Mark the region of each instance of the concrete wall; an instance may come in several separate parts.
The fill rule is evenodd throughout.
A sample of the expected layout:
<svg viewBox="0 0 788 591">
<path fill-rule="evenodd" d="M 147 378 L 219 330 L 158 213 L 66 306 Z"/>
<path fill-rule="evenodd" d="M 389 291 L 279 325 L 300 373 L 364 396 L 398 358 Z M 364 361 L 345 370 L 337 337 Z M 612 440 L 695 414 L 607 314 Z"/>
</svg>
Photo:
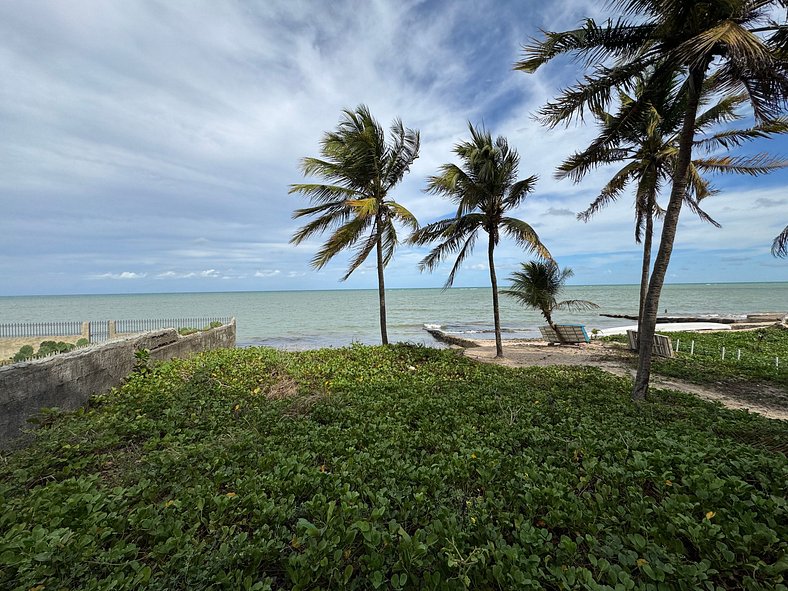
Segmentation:
<svg viewBox="0 0 788 591">
<path fill-rule="evenodd" d="M 136 360 L 133 354 L 140 349 L 148 349 L 153 360 L 163 360 L 186 357 L 194 353 L 219 348 L 235 347 L 236 327 L 234 318 L 229 324 L 205 331 L 183 336 L 174 329 L 159 330 L 111 341 L 46 358 L 0 367 L 0 450 L 25 444 L 20 431 L 31 426 L 26 420 L 45 408 L 57 407 L 66 410 L 73 410 L 85 403 L 92 394 L 105 392 L 122 383 L 132 370 Z"/>
</svg>

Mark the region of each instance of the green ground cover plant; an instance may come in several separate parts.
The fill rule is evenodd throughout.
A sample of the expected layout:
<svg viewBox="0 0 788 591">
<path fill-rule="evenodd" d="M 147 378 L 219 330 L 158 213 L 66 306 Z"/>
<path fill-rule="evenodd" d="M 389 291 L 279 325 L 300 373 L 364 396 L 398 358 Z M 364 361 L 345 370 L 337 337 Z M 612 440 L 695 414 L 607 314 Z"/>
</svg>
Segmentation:
<svg viewBox="0 0 788 591">
<path fill-rule="evenodd" d="M 747 331 L 683 332 L 665 333 L 671 340 L 675 349 L 679 339 L 679 350 L 673 358 L 654 358 L 653 369 L 657 373 L 702 384 L 725 382 L 747 382 L 758 381 L 788 387 L 788 330 L 776 326 L 762 329 Z M 625 343 L 626 336 L 606 337 L 606 340 Z M 725 359 L 721 358 L 723 346 L 725 350 Z M 690 352 L 694 340 L 694 352 Z"/>
<path fill-rule="evenodd" d="M 683 394 L 658 390 L 649 402 L 633 403 L 629 398 L 631 383 L 593 368 L 507 368 L 475 363 L 451 351 L 401 345 L 289 353 L 266 349 L 221 350 L 163 364 L 132 375 L 123 387 L 93 399 L 77 413 L 45 415 L 35 441 L 28 449 L 0 455 L 0 588 L 5 589 L 594 589 L 786 589 L 788 534 L 788 459 L 770 445 L 788 439 L 787 424 L 709 404 Z"/>
</svg>

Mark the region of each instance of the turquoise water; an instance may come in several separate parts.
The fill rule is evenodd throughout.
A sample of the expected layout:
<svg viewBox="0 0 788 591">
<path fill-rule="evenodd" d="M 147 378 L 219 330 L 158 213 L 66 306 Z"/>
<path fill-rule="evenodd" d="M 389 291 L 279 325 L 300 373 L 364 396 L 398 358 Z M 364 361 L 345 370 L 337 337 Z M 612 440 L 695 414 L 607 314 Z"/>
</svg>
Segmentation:
<svg viewBox="0 0 788 591">
<path fill-rule="evenodd" d="M 263 345 L 294 349 L 341 346 L 356 342 L 373 344 L 379 342 L 377 290 L 336 290 L 328 291 L 204 293 L 173 294 L 0 297 L 0 323 L 212 316 L 235 316 L 238 321 L 238 346 Z M 440 326 L 451 332 L 473 334 L 480 338 L 492 338 L 492 309 L 490 288 L 455 288 L 445 291 L 438 289 L 394 289 L 387 292 L 389 340 L 437 344 L 423 329 L 425 324 Z M 771 311 L 788 311 L 788 282 L 780 283 L 687 284 L 664 286 L 659 311 L 674 315 L 709 314 L 740 314 Z M 600 305 L 600 310 L 572 313 L 559 313 L 556 319 L 561 322 L 584 323 L 590 328 L 604 328 L 629 324 L 626 320 L 601 317 L 599 313 L 632 314 L 637 312 L 638 285 L 616 285 L 612 286 L 569 286 L 563 296 L 567 299 L 588 299 Z M 538 313 L 520 308 L 512 299 L 501 296 L 501 318 L 506 338 L 535 338 L 543 321 Z"/>
</svg>

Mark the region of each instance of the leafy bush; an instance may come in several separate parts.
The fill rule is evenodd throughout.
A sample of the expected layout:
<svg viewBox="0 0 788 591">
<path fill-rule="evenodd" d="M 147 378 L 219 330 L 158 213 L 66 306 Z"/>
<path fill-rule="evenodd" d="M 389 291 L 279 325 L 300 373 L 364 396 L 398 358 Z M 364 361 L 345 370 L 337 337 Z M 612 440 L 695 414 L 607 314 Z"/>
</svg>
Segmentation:
<svg viewBox="0 0 788 591">
<path fill-rule="evenodd" d="M 76 347 L 82 347 L 87 346 L 91 343 L 90 342 L 87 338 L 79 338 L 76 344 Z"/>
<path fill-rule="evenodd" d="M 268 349 L 221 350 L 159 365 L 146 375 L 135 373 L 121 389 L 93 398 L 88 406 L 38 431 L 34 445 L 0 460 L 0 588 L 227 589 L 786 589 L 788 534 L 788 459 L 768 449 L 771 442 L 788 440 L 788 426 L 671 392 L 658 392 L 652 402 L 632 404 L 628 382 L 592 368 L 505 368 L 474 363 L 450 351 L 407 346 L 357 347 L 289 354 Z"/>
<path fill-rule="evenodd" d="M 30 345 L 23 345 L 19 350 L 13 357 L 13 361 L 17 362 L 26 360 L 34 357 L 34 348 Z"/>
<path fill-rule="evenodd" d="M 61 341 L 56 342 L 51 340 L 42 341 L 36 354 L 37 357 L 44 357 L 49 355 L 71 351 L 75 348 L 75 344 L 68 343 Z"/>
</svg>

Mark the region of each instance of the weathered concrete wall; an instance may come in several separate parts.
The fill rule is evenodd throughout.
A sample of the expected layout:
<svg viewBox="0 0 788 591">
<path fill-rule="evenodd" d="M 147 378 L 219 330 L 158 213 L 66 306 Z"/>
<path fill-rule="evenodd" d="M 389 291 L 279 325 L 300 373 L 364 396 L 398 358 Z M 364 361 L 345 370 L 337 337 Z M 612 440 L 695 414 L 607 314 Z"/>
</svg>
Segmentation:
<svg viewBox="0 0 788 591">
<path fill-rule="evenodd" d="M 159 330 L 112 341 L 46 358 L 0 367 L 0 449 L 20 445 L 21 430 L 29 427 L 27 420 L 43 408 L 56 407 L 66 410 L 73 410 L 85 403 L 92 394 L 105 392 L 122 383 L 132 370 L 136 360 L 134 354 L 138 349 L 148 349 L 152 359 L 163 360 L 186 357 L 194 353 L 219 348 L 235 347 L 236 327 L 234 318 L 229 324 L 205 331 L 183 336 L 174 329 Z"/>
</svg>

